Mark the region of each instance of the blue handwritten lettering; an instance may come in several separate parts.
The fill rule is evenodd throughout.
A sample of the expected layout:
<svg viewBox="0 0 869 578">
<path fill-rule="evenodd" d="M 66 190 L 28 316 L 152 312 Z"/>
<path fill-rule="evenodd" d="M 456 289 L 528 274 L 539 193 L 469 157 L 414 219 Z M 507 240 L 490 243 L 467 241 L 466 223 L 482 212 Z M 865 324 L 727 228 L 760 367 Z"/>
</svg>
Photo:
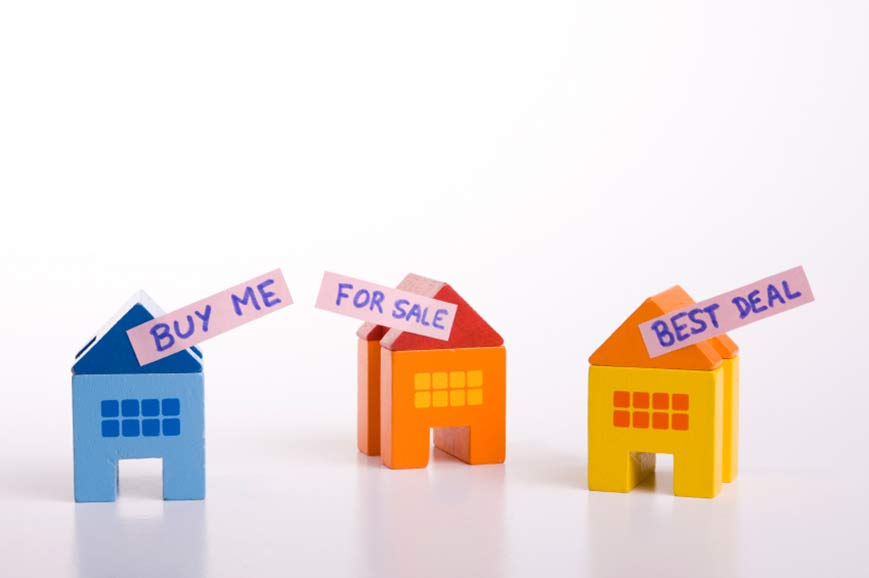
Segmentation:
<svg viewBox="0 0 869 578">
<path fill-rule="evenodd" d="M 254 291 L 252 287 L 247 287 L 243 294 L 243 298 L 240 298 L 233 294 L 231 295 L 231 299 L 236 316 L 241 316 L 242 313 L 240 305 L 247 305 L 249 300 L 251 302 L 256 310 L 260 310 L 261 308 L 256 298 Z"/>
<path fill-rule="evenodd" d="M 798 291 L 791 293 L 790 289 L 788 285 L 787 281 L 782 281 L 783 288 L 786 296 L 788 300 L 796 299 L 802 296 L 802 293 Z"/>
<path fill-rule="evenodd" d="M 670 347 L 676 341 L 673 335 L 669 330 L 668 326 L 665 322 L 658 320 L 651 325 L 651 329 L 655 332 L 659 342 L 662 347 Z"/>
<path fill-rule="evenodd" d="M 444 309 L 438 309 L 435 313 L 432 323 L 433 326 L 438 329 L 444 330 L 445 327 L 441 321 L 442 317 L 448 315 L 448 310 Z"/>
<path fill-rule="evenodd" d="M 703 309 L 692 309 L 688 314 L 689 320 L 695 324 L 695 327 L 691 327 L 691 333 L 695 335 L 702 333 L 706 330 L 707 324 L 705 320 L 699 317 L 703 313 Z"/>
<path fill-rule="evenodd" d="M 195 329 L 193 320 L 193 316 L 187 315 L 187 333 L 182 333 L 178 319 L 173 322 L 175 334 L 181 339 L 185 339 L 189 337 L 194 333 Z"/>
<path fill-rule="evenodd" d="M 199 311 L 194 311 L 195 315 L 202 321 L 202 329 L 203 333 L 208 333 L 208 326 L 212 309 L 210 304 L 207 304 L 204 313 L 200 313 Z"/>
<path fill-rule="evenodd" d="M 395 302 L 394 307 L 394 311 L 392 312 L 392 316 L 397 319 L 403 319 L 407 313 L 404 308 L 411 303 L 407 299 L 400 299 Z"/>
<path fill-rule="evenodd" d="M 746 299 L 742 297 L 737 296 L 731 300 L 734 305 L 738 308 L 740 319 L 743 319 L 748 316 L 752 309 L 750 302 Z"/>
<path fill-rule="evenodd" d="M 157 323 L 151 328 L 149 332 L 155 340 L 155 345 L 158 352 L 161 352 L 172 347 L 175 341 L 174 337 L 170 334 L 170 326 L 165 323 Z M 169 343 L 161 342 L 161 340 L 167 340 Z"/>
<path fill-rule="evenodd" d="M 338 293 L 336 301 L 336 306 L 340 306 L 341 300 L 350 296 L 350 293 L 346 293 L 342 290 L 347 289 L 352 289 L 353 285 L 349 283 L 339 283 L 338 288 Z"/>
<path fill-rule="evenodd" d="M 379 290 L 375 290 L 373 293 L 371 303 L 371 310 L 373 311 L 375 306 L 382 315 L 383 313 L 382 304 L 385 298 L 385 296 L 383 292 Z"/>
<path fill-rule="evenodd" d="M 275 283 L 273 279 L 269 279 L 257 285 L 257 289 L 258 289 L 262 298 L 263 304 L 267 307 L 271 307 L 278 304 L 283 301 L 279 298 L 272 299 L 276 294 L 272 291 L 266 291 L 265 287 Z"/>
</svg>

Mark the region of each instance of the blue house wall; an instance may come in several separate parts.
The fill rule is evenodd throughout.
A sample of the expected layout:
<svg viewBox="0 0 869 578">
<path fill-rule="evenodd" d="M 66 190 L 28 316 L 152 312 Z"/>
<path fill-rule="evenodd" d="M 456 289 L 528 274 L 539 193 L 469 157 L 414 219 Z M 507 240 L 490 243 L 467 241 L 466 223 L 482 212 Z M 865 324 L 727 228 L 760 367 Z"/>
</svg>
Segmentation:
<svg viewBox="0 0 869 578">
<path fill-rule="evenodd" d="M 163 458 L 163 495 L 166 500 L 203 499 L 205 494 L 204 391 L 201 355 L 198 351 L 186 350 L 145 366 L 139 366 L 126 334 L 127 330 L 163 314 L 145 294 L 139 294 L 77 355 L 72 378 L 74 474 L 75 498 L 77 502 L 114 501 L 117 495 L 118 459 Z"/>
</svg>

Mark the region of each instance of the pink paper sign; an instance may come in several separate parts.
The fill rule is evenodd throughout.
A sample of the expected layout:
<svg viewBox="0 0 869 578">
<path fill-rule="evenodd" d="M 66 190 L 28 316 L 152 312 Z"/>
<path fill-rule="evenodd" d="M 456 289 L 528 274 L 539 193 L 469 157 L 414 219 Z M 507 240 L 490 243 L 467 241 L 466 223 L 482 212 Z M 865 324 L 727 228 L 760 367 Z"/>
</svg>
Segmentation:
<svg viewBox="0 0 869 578">
<path fill-rule="evenodd" d="M 416 294 L 375 284 L 325 271 L 315 308 L 342 314 L 376 324 L 442 340 L 448 340 L 457 310 L 457 305 L 433 299 Z"/>
<path fill-rule="evenodd" d="M 750 323 L 778 314 L 815 300 L 803 267 L 796 267 L 705 301 L 669 313 L 638 325 L 651 358 L 695 344 Z"/>
<path fill-rule="evenodd" d="M 280 268 L 260 276 L 128 330 L 127 334 L 139 362 L 143 366 L 188 348 L 199 343 L 292 304 L 292 299 Z"/>
</svg>

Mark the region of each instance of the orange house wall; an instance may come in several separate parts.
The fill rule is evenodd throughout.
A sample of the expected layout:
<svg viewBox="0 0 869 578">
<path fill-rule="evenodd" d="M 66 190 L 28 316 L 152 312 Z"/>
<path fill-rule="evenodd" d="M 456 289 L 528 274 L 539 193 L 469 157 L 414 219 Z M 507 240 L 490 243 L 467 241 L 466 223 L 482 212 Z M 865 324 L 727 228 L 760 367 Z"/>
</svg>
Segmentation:
<svg viewBox="0 0 869 578">
<path fill-rule="evenodd" d="M 358 339 L 358 364 L 357 444 L 359 450 L 366 455 L 373 456 L 380 455 L 380 374 L 380 345 L 378 340 Z"/>
<path fill-rule="evenodd" d="M 380 357 L 381 382 L 380 393 L 381 438 L 380 445 L 383 463 L 392 468 L 426 467 L 430 451 L 430 430 L 435 427 L 435 443 L 441 449 L 471 464 L 502 463 L 505 457 L 506 385 L 506 352 L 504 346 L 492 347 L 411 351 L 392 351 L 381 348 Z M 414 377 L 415 373 L 462 371 L 481 370 L 483 374 L 483 404 L 478 406 L 414 408 Z"/>
</svg>

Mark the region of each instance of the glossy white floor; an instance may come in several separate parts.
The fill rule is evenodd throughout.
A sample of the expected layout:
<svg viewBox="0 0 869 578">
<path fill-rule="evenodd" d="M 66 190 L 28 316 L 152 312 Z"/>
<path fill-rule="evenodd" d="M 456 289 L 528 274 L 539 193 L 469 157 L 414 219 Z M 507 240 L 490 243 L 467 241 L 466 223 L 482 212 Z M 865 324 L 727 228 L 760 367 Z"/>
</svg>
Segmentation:
<svg viewBox="0 0 869 578">
<path fill-rule="evenodd" d="M 0 272 L 4 308 L 0 317 L 0 575 L 65 577 L 488 576 L 844 576 L 865 574 L 869 427 L 865 368 L 869 249 L 869 107 L 869 6 L 864 2 L 443 2 L 191 3 L 17 2 L 0 5 Z M 733 333 L 742 350 L 741 473 L 714 501 L 672 497 L 672 462 L 662 457 L 657 478 L 628 495 L 589 493 L 585 486 L 587 356 L 649 295 L 679 283 L 699 300 L 802 263 L 818 301 Z M 311 307 L 324 268 L 390 285 L 410 271 L 448 281 L 504 336 L 508 350 L 508 462 L 503 466 L 469 467 L 436 453 L 425 471 L 390 471 L 355 452 L 355 322 Z M 208 497 L 201 503 L 163 503 L 159 462 L 123 463 L 118 503 L 76 505 L 73 500 L 69 369 L 75 352 L 134 291 L 144 287 L 166 310 L 182 306 L 275 267 L 282 267 L 297 304 L 205 343 Z"/>
<path fill-rule="evenodd" d="M 330 428 L 298 422 L 298 415 L 266 429 L 258 419 L 210 423 L 208 497 L 205 502 L 162 502 L 158 461 L 121 462 L 121 498 L 114 504 L 74 504 L 72 500 L 68 447 L 42 448 L 25 457 L 5 455 L 0 500 L 5 566 L 10 576 L 284 576 L 288 574 L 335 576 L 491 576 L 568 575 L 621 576 L 644 569 L 659 576 L 861 575 L 860 560 L 867 543 L 863 525 L 868 501 L 858 479 L 860 463 L 850 473 L 797 456 L 783 434 L 779 440 L 795 463 L 786 466 L 769 439 L 758 444 L 771 453 L 768 467 L 756 459 L 715 501 L 672 497 L 672 462 L 664 461 L 661 474 L 629 495 L 587 492 L 579 430 L 574 440 L 549 441 L 528 437 L 510 444 L 510 458 L 505 466 L 468 467 L 436 451 L 427 470 L 391 471 L 354 451 L 351 428 Z M 578 431 L 581 411 L 573 419 Z"/>
</svg>

